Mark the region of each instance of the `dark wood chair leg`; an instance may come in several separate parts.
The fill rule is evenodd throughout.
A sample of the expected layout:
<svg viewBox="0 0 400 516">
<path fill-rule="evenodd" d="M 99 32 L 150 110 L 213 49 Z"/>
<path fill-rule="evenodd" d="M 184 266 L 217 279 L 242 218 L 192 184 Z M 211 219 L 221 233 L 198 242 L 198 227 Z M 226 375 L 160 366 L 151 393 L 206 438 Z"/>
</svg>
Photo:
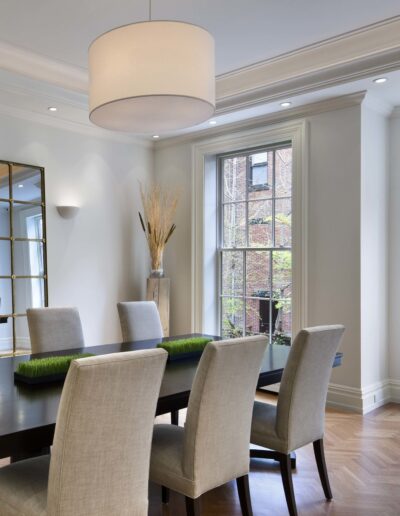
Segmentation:
<svg viewBox="0 0 400 516">
<path fill-rule="evenodd" d="M 248 475 L 245 475 L 236 479 L 240 503 L 243 516 L 253 516 L 249 486 L 249 480 Z"/>
<path fill-rule="evenodd" d="M 279 454 L 279 458 L 281 473 L 285 495 L 288 508 L 290 516 L 297 516 L 297 510 L 293 487 L 291 467 L 291 459 L 290 454 L 287 455 L 283 454 Z"/>
<path fill-rule="evenodd" d="M 178 426 L 179 424 L 179 412 L 178 410 L 176 411 L 172 411 L 171 414 L 171 424 Z"/>
<path fill-rule="evenodd" d="M 190 497 L 185 497 L 186 505 L 186 512 L 187 516 L 200 516 L 200 510 L 201 512 L 200 503 L 200 497 L 196 499 L 188 498 Z"/>
<path fill-rule="evenodd" d="M 324 450 L 323 439 L 313 442 L 314 452 L 319 474 L 324 493 L 327 500 L 331 500 L 333 497 L 328 476 L 327 468 L 326 466 Z"/>
<path fill-rule="evenodd" d="M 168 504 L 169 502 L 169 500 L 170 490 L 164 486 L 162 486 L 162 503 L 164 504 Z"/>
</svg>

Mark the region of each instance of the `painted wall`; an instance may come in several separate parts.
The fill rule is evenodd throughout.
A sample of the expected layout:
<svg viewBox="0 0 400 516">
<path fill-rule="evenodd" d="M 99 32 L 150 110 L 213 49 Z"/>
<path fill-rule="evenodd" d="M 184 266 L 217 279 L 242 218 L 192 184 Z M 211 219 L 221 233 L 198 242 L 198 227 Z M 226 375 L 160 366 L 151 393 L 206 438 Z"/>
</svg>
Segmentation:
<svg viewBox="0 0 400 516">
<path fill-rule="evenodd" d="M 308 239 L 309 272 L 308 285 L 309 311 L 309 324 L 343 323 L 347 328 L 342 348 L 346 356 L 343 366 L 334 371 L 332 381 L 339 384 L 357 387 L 361 383 L 360 360 L 360 147 L 360 105 L 320 114 L 309 117 L 309 216 Z M 169 186 L 181 188 L 183 193 L 176 220 L 177 226 L 174 243 L 167 249 L 165 259 L 165 271 L 172 279 L 171 312 L 171 333 L 184 333 L 190 331 L 191 315 L 191 175 L 192 160 L 191 151 L 192 142 L 188 141 L 170 146 L 156 146 L 155 159 L 155 172 L 157 180 L 168 181 Z M 215 231 L 210 231 L 211 238 L 215 238 Z"/>
<path fill-rule="evenodd" d="M 389 374 L 392 381 L 392 397 L 400 403 L 400 319 L 399 315 L 400 305 L 400 195 L 400 108 L 396 108 L 390 120 L 390 142 L 389 155 L 390 173 L 389 196 L 390 201 L 389 224 L 389 275 L 390 279 L 389 286 L 389 337 L 390 353 Z"/>
<path fill-rule="evenodd" d="M 144 299 L 145 283 L 149 270 L 149 259 L 137 215 L 140 204 L 138 180 L 145 183 L 152 177 L 153 169 L 152 149 L 144 145 L 118 142 L 51 127 L 30 121 L 0 115 L 0 158 L 45 167 L 47 214 L 49 295 L 49 306 L 77 306 L 80 312 L 87 346 L 121 340 L 116 304 L 120 300 Z M 77 204 L 82 207 L 74 220 L 61 219 L 54 207 L 58 204 Z"/>
</svg>

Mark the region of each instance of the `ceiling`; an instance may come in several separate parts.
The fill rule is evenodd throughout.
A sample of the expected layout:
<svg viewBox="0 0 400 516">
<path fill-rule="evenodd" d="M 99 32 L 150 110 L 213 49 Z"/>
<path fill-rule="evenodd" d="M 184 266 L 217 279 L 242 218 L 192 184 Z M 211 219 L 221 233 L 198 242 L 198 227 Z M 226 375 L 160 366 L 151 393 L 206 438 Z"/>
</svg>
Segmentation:
<svg viewBox="0 0 400 516">
<path fill-rule="evenodd" d="M 153 19 L 170 19 L 191 22 L 205 27 L 214 35 L 216 44 L 216 71 L 217 75 L 338 35 L 399 14 L 400 10 L 399 0 L 271 0 L 152 0 Z M 0 40 L 59 61 L 87 69 L 87 49 L 92 40 L 103 32 L 120 25 L 148 19 L 149 0 L 69 0 L 64 2 L 52 0 L 15 0 L 1 2 L 0 13 Z"/>
<path fill-rule="evenodd" d="M 280 111 L 282 100 L 291 100 L 291 109 L 307 104 L 360 91 L 367 91 L 370 97 L 378 100 L 385 111 L 400 105 L 400 0 L 217 0 L 152 0 L 153 19 L 183 20 L 204 26 L 214 35 L 216 44 L 217 91 L 224 81 L 244 91 L 249 83 L 245 76 L 256 79 L 249 91 L 260 91 L 256 83 L 262 72 L 264 81 L 271 83 L 269 92 L 262 101 L 244 104 L 239 95 L 232 109 L 217 109 L 215 130 L 223 125 Z M 69 126 L 107 137 L 124 138 L 120 135 L 94 127 L 88 120 L 87 78 L 87 49 L 92 40 L 105 31 L 124 24 L 148 19 L 148 0 L 69 0 L 65 2 L 54 0 L 15 0 L 0 3 L 0 113 L 29 118 L 60 127 Z M 163 136 L 168 137 L 211 128 L 207 123 Z M 310 82 L 299 84 L 287 80 L 282 72 L 293 79 L 306 77 L 305 67 L 308 62 Z M 366 66 L 367 74 L 356 70 L 357 62 L 363 63 L 372 56 L 375 61 Z M 373 84 L 372 79 L 381 75 L 382 71 L 389 81 L 382 85 Z M 391 18 L 378 29 L 369 26 L 368 31 L 352 31 Z M 310 65 L 310 52 L 307 46 L 324 41 L 316 46 Z M 334 36 L 350 32 L 336 46 Z M 348 69 L 342 77 L 336 63 Z M 48 106 L 57 106 L 57 112 L 48 112 Z M 352 55 L 354 49 L 361 52 L 359 57 Z M 327 71 L 329 59 L 333 72 Z M 242 68 L 259 62 L 256 67 Z M 53 80 L 61 73 L 61 81 Z M 81 87 L 76 87 L 75 75 Z M 298 48 L 303 51 L 289 54 Z M 364 46 L 370 41 L 370 50 Z M 361 34 L 364 42 L 356 38 Z"/>
</svg>

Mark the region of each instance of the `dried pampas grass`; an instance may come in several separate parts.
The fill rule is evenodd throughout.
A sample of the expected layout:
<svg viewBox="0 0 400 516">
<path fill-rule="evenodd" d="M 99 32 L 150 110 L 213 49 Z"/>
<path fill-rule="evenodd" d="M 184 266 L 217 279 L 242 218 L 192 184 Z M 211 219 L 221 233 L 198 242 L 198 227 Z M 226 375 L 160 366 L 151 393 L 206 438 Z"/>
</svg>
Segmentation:
<svg viewBox="0 0 400 516">
<path fill-rule="evenodd" d="M 149 250 L 151 258 L 151 270 L 160 270 L 162 267 L 162 261 L 164 249 L 176 227 L 172 220 L 175 215 L 180 193 L 175 189 L 162 187 L 160 184 L 152 184 L 146 191 L 140 182 L 140 188 L 141 196 L 144 212 L 144 218 L 139 211 L 139 218 L 148 243 Z"/>
</svg>

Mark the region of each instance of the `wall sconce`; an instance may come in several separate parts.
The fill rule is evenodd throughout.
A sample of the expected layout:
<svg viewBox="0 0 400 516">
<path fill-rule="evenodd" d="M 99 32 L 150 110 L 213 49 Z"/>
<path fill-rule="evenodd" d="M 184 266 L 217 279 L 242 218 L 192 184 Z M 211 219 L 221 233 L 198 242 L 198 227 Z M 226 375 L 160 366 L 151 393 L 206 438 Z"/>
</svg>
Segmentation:
<svg viewBox="0 0 400 516">
<path fill-rule="evenodd" d="M 70 219 L 74 218 L 77 214 L 80 208 L 77 206 L 69 206 L 63 205 L 61 206 L 56 206 L 56 208 L 60 216 L 65 219 Z"/>
</svg>

